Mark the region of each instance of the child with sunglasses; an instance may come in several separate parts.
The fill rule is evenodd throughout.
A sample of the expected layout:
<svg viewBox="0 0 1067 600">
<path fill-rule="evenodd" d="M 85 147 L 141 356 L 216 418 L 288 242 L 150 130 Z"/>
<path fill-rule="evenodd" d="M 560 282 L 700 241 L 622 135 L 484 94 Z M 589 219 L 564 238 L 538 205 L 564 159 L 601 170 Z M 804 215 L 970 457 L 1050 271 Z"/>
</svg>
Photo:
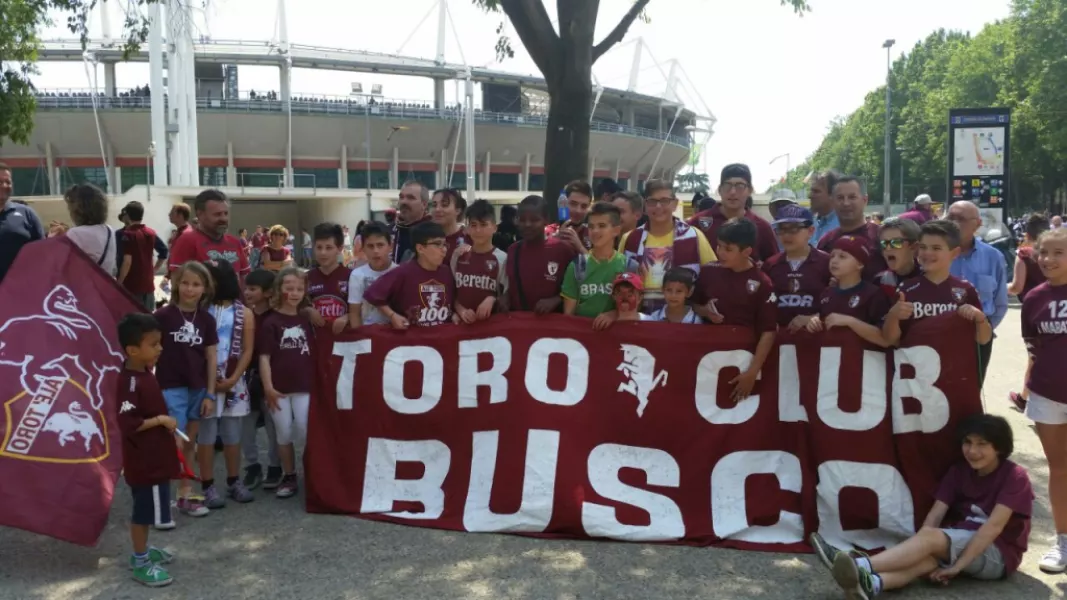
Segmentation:
<svg viewBox="0 0 1067 600">
<path fill-rule="evenodd" d="M 920 226 L 912 220 L 896 217 L 886 220 L 879 228 L 879 244 L 883 258 L 889 268 L 879 273 L 874 280 L 890 298 L 895 298 L 897 288 L 901 282 L 919 275 L 921 271 L 917 258 L 918 241 L 920 234 Z"/>
</svg>

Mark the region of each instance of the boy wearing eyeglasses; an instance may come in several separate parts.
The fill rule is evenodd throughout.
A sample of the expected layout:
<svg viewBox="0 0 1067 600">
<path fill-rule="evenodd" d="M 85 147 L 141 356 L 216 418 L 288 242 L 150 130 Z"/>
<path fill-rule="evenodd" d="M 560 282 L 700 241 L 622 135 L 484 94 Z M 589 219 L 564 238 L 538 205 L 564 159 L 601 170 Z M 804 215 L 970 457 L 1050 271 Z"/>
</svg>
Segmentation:
<svg viewBox="0 0 1067 600">
<path fill-rule="evenodd" d="M 784 250 L 763 263 L 762 270 L 771 280 L 778 304 L 778 325 L 794 332 L 804 329 L 810 320 L 819 314 L 818 299 L 829 284 L 831 276 L 829 268 L 830 255 L 812 247 L 808 242 L 814 233 L 814 217 L 810 210 L 795 204 L 782 206 L 777 212 L 774 226 Z"/>
<path fill-rule="evenodd" d="M 436 326 L 452 321 L 452 310 L 455 293 L 455 285 L 453 273 L 445 261 L 447 249 L 445 232 L 439 224 L 432 222 L 423 222 L 412 227 L 410 237 L 416 253 L 416 259 L 406 262 L 382 275 L 364 293 L 363 302 L 375 307 L 388 319 L 393 328 L 403 330 L 411 326 Z"/>
<path fill-rule="evenodd" d="M 757 263 L 768 260 L 779 252 L 777 238 L 770 224 L 751 210 L 749 204 L 753 190 L 751 172 L 748 166 L 743 164 L 726 165 L 722 171 L 719 189 L 721 201 L 708 210 L 699 213 L 690 219 L 688 223 L 700 229 L 712 247 L 717 247 L 719 229 L 726 222 L 735 218 L 742 218 L 753 223 L 757 231 L 757 240 L 751 256 Z"/>
<path fill-rule="evenodd" d="M 917 246 L 920 234 L 920 225 L 911 220 L 895 217 L 887 220 L 880 226 L 879 237 L 880 250 L 888 268 L 877 275 L 874 280 L 890 298 L 895 298 L 897 288 L 901 282 L 919 275 L 921 271 L 917 257 Z"/>
</svg>

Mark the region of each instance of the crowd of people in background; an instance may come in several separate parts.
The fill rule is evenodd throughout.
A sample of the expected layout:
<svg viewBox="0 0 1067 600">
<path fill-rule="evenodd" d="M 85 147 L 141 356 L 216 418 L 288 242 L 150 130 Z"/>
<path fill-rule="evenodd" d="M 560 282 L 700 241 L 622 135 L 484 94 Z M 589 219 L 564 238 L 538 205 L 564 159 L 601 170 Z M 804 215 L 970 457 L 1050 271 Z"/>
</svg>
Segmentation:
<svg viewBox="0 0 1067 600">
<path fill-rule="evenodd" d="M 312 362 L 309 346 L 316 336 L 375 325 L 401 329 L 477 323 L 506 312 L 573 315 L 599 331 L 627 321 L 694 325 L 693 335 L 712 335 L 717 325 L 748 327 L 757 334 L 750 366 L 730 382 L 734 402 L 750 395 L 778 334 L 846 329 L 878 347 L 895 347 L 917 321 L 951 313 L 973 324 L 978 356 L 974 374 L 982 385 L 996 331 L 1007 311 L 1009 292 L 1022 300 L 1022 332 L 1032 356 L 1023 389 L 1010 399 L 1034 421 L 1050 467 L 1049 492 L 1058 538 L 1039 563 L 1043 571 L 1067 571 L 1067 395 L 1056 382 L 1067 355 L 1067 232 L 1044 215 L 1028 216 L 1010 287 L 1004 256 L 976 235 L 983 222 L 975 204 L 958 201 L 936 216 L 929 195 L 918 196 L 912 210 L 890 219 L 869 215 L 862 180 L 830 170 L 814 176 L 808 209 L 786 194 L 773 198 L 770 222 L 752 211 L 752 174 L 743 163 L 723 168 L 717 198 L 697 196 L 691 219 L 678 219 L 678 197 L 669 181 L 649 180 L 640 195 L 607 183 L 570 182 L 555 207 L 564 218 L 552 222 L 549 201 L 535 194 L 498 212 L 487 200 L 468 201 L 457 189 L 430 190 L 418 182 L 405 183 L 387 222 L 323 223 L 297 237 L 280 224 L 229 235 L 230 201 L 220 190 L 204 190 L 191 205 L 173 205 L 169 242 L 143 224 L 144 206 L 131 201 L 120 212 L 124 227 L 114 235 L 106 223 L 107 198 L 93 185 L 76 185 L 65 194 L 73 226 L 51 225 L 48 235 L 66 235 L 153 313 L 127 315 L 118 331 L 128 359 L 120 388 L 126 476 L 134 495 L 131 566 L 138 581 L 151 586 L 170 584 L 169 554 L 147 545 L 148 528 L 171 529 L 169 481 L 181 474 L 170 430 L 189 436 L 180 446 L 188 464 L 199 466 L 200 491 L 186 478 L 178 483 L 176 507 L 181 514 L 200 518 L 228 502 L 249 503 L 260 486 L 285 499 L 298 493 L 296 453 L 306 436 Z M 1016 570 L 1027 547 L 1033 495 L 1026 471 L 1011 461 L 1012 431 L 1000 417 L 976 415 L 960 426 L 962 461 L 945 476 L 924 526 L 914 538 L 876 557 L 834 548 L 816 535 L 810 542 L 849 598 L 869 598 L 923 576 L 944 583 L 962 573 L 981 579 L 1001 579 Z M 32 208 L 10 200 L 10 171 L 0 164 L 0 279 L 24 244 L 46 235 Z M 157 308 L 155 274 L 166 263 L 170 298 Z M 213 461 L 218 441 L 225 459 L 226 483 L 214 481 Z M 267 466 L 262 468 L 256 430 L 267 431 Z"/>
</svg>

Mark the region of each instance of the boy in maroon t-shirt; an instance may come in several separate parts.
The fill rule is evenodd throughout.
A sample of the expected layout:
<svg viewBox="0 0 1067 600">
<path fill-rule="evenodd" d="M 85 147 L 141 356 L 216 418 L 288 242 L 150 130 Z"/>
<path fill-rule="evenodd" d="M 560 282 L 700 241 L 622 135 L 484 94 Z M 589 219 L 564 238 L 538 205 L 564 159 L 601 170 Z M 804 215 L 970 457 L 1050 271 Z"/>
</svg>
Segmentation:
<svg viewBox="0 0 1067 600">
<path fill-rule="evenodd" d="M 365 293 L 363 301 L 379 309 L 395 329 L 403 330 L 411 326 L 435 326 L 452 322 L 452 312 L 455 293 L 454 277 L 449 267 L 443 263 L 447 252 L 444 229 L 436 223 L 427 221 L 411 227 L 410 240 L 416 252 L 416 260 L 409 260 L 378 278 Z"/>
<path fill-rule="evenodd" d="M 264 489 L 273 490 L 279 486 L 283 476 L 283 472 L 277 448 L 277 435 L 274 422 L 265 408 L 265 395 L 259 371 L 259 360 L 253 360 L 247 371 L 251 409 L 249 414 L 242 418 L 242 448 L 246 464 L 243 481 L 246 489 L 253 490 L 262 485 Z M 264 269 L 255 269 L 244 280 L 244 302 L 253 312 L 255 320 L 255 335 L 256 345 L 263 337 L 263 326 L 274 312 L 270 306 L 276 274 Z M 259 451 L 257 431 L 258 427 L 263 427 L 267 435 L 267 446 L 268 466 L 265 476 L 259 460 Z"/>
<path fill-rule="evenodd" d="M 836 282 L 835 286 L 825 289 L 820 296 L 820 313 L 809 322 L 807 329 L 813 332 L 836 327 L 847 327 L 866 341 L 882 347 L 887 346 L 880 328 L 890 304 L 889 299 L 878 285 L 861 279 L 865 264 L 872 258 L 867 241 L 850 236 L 843 236 L 834 243 L 830 263 L 830 271 Z"/>
<path fill-rule="evenodd" d="M 518 223 L 521 239 L 509 248 L 507 262 L 507 278 L 509 283 L 508 306 L 511 311 L 534 312 L 539 315 L 559 312 L 562 305 L 561 289 L 566 269 L 577 254 L 577 250 L 560 237 L 545 237 L 545 201 L 541 196 L 531 195 L 523 199 L 518 206 Z"/>
<path fill-rule="evenodd" d="M 467 225 L 466 233 L 471 245 L 452 253 L 450 264 L 456 283 L 456 291 L 454 311 L 457 322 L 470 323 L 488 319 L 493 313 L 505 308 L 507 291 L 507 280 L 506 271 L 507 255 L 493 245 L 493 237 L 497 228 L 494 208 L 487 200 L 477 200 L 466 209 Z"/>
<path fill-rule="evenodd" d="M 441 225 L 446 235 L 445 237 L 447 248 L 445 264 L 450 264 L 453 255 L 457 248 L 470 244 L 469 237 L 461 221 L 467 208 L 467 203 L 459 191 L 455 189 L 447 188 L 433 192 L 430 208 L 433 221 Z"/>
<path fill-rule="evenodd" d="M 335 223 L 325 222 L 317 225 L 313 230 L 314 256 L 317 266 L 307 272 L 307 293 L 312 305 L 304 310 L 306 316 L 314 327 L 321 327 L 330 322 L 333 333 L 340 334 L 348 325 L 348 283 L 352 270 L 340 264 L 339 258 L 343 248 L 344 233 L 342 227 Z"/>
<path fill-rule="evenodd" d="M 722 225 L 718 233 L 717 255 L 720 261 L 703 266 L 698 277 L 693 298 L 694 312 L 713 324 L 731 325 L 751 328 L 757 333 L 758 340 L 750 367 L 729 383 L 735 384 L 732 399 L 739 401 L 749 396 L 764 362 L 773 348 L 777 327 L 777 302 L 770 279 L 753 264 L 751 257 L 757 238 L 757 227 L 748 219 L 734 219 Z"/>
<path fill-rule="evenodd" d="M 980 344 L 986 344 L 992 337 L 992 328 L 982 310 L 979 296 L 971 284 L 950 275 L 951 264 L 960 252 L 960 234 L 958 226 L 953 222 L 946 220 L 933 220 L 922 225 L 919 246 L 919 260 L 924 272 L 919 276 L 902 282 L 898 288 L 897 302 L 888 313 L 883 326 L 883 334 L 888 345 L 895 346 L 913 323 L 921 319 L 951 312 L 955 312 L 969 321 L 976 323 L 976 341 Z"/>
<path fill-rule="evenodd" d="M 934 503 L 918 533 L 907 540 L 875 556 L 853 551 L 845 552 L 829 544 L 816 532 L 809 538 L 819 560 L 827 567 L 848 598 L 870 599 L 888 590 L 900 589 L 921 578 L 945 585 L 962 573 L 979 580 L 1000 580 L 1016 572 L 1028 547 L 1034 496 L 1027 470 L 1008 459 L 1013 449 L 1012 428 L 1003 417 L 976 413 L 962 421 L 956 430 L 964 459 L 953 465 L 941 480 Z"/>
<path fill-rule="evenodd" d="M 141 313 L 134 313 L 124 316 L 118 326 L 118 338 L 127 358 L 119 376 L 117 389 L 118 423 L 122 436 L 123 474 L 133 494 L 133 514 L 130 527 L 133 555 L 129 558 L 134 580 L 150 587 L 161 587 L 172 583 L 172 578 L 162 566 L 172 560 L 171 553 L 147 545 L 150 526 L 166 529 L 175 527 L 170 515 L 170 480 L 179 477 L 181 472 L 173 431 L 177 428 L 177 421 L 170 416 L 161 390 L 152 372 L 161 352 L 161 327 L 153 316 Z"/>
<path fill-rule="evenodd" d="M 778 303 L 778 325 L 796 331 L 803 329 L 819 311 L 817 300 L 829 284 L 830 278 L 829 264 L 831 259 L 828 254 L 812 247 L 809 241 L 814 232 L 814 217 L 808 209 L 795 204 L 785 206 L 779 210 L 773 225 L 784 251 L 773 256 L 762 265 L 762 269 L 771 280 Z"/>
</svg>

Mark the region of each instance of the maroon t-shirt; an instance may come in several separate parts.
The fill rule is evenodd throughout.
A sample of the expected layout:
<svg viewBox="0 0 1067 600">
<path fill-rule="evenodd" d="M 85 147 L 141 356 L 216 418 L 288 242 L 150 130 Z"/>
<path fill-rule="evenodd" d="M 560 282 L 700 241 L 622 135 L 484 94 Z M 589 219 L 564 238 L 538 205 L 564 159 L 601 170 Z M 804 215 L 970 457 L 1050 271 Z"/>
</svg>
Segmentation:
<svg viewBox="0 0 1067 600">
<path fill-rule="evenodd" d="M 861 281 L 858 285 L 845 289 L 835 287 L 827 288 L 822 292 L 820 300 L 820 314 L 823 319 L 835 313 L 853 317 L 868 324 L 880 326 L 891 305 L 890 299 L 879 286 L 868 281 Z"/>
<path fill-rule="evenodd" d="M 260 249 L 267 245 L 267 236 L 264 234 L 254 233 L 251 238 L 251 246 L 254 248 Z"/>
<path fill-rule="evenodd" d="M 533 311 L 537 303 L 542 300 L 559 296 L 566 269 L 577 253 L 570 245 L 555 237 L 550 237 L 542 241 L 530 242 L 523 240 L 518 241 L 509 248 L 507 262 L 507 278 L 509 282 L 509 309 L 515 311 Z"/>
<path fill-rule="evenodd" d="M 180 469 L 174 435 L 162 425 L 141 431 L 137 431 L 146 420 L 159 416 L 168 416 L 168 410 L 159 385 L 152 373 L 147 371 L 136 371 L 124 368 L 119 375 L 116 399 L 119 412 L 117 421 L 122 435 L 123 474 L 129 486 L 149 486 L 163 484 L 179 477 Z"/>
<path fill-rule="evenodd" d="M 1003 530 L 993 543 L 1004 559 L 1006 577 L 1017 570 L 1028 547 L 1034 494 L 1027 470 L 1009 460 L 1004 460 L 991 474 L 980 476 L 963 460 L 952 466 L 942 479 L 935 498 L 951 507 L 942 523 L 941 528 L 976 531 L 988 521 L 997 505 L 1002 505 L 1012 510 L 1012 514 Z"/>
<path fill-rule="evenodd" d="M 1027 386 L 1032 392 L 1054 401 L 1067 404 L 1067 388 L 1064 384 L 1063 374 L 1067 368 L 1067 285 L 1053 286 L 1046 282 L 1038 286 L 1027 295 L 1021 311 L 1022 335 L 1034 360 Z"/>
<path fill-rule="evenodd" d="M 878 274 L 888 269 L 880 247 L 879 226 L 873 223 L 865 223 L 862 227 L 849 231 L 844 231 L 839 227 L 832 230 L 823 235 L 818 242 L 817 248 L 827 253 L 831 253 L 835 242 L 841 237 L 848 235 L 867 240 L 871 256 L 864 266 L 862 276 L 863 280 L 874 280 Z"/>
<path fill-rule="evenodd" d="M 284 395 L 310 393 L 311 384 L 314 368 L 310 345 L 313 338 L 312 328 L 307 319 L 299 315 L 289 315 L 274 312 L 264 321 L 257 344 L 257 355 L 268 355 L 271 372 L 271 384 L 276 391 Z"/>
<path fill-rule="evenodd" d="M 891 269 L 887 269 L 878 273 L 871 281 L 880 286 L 884 293 L 893 300 L 897 295 L 897 288 L 903 280 L 921 275 L 922 270 L 917 261 L 915 261 L 913 270 L 906 276 L 902 278 L 900 275 Z"/>
<path fill-rule="evenodd" d="M 779 325 L 786 326 L 798 315 L 811 315 L 819 313 L 818 298 L 828 286 L 831 276 L 829 269 L 829 255 L 816 249 L 811 249 L 807 257 L 798 263 L 792 262 L 783 251 L 762 264 L 762 269 L 772 282 L 774 292 L 778 300 L 777 316 Z"/>
<path fill-rule="evenodd" d="M 411 326 L 435 326 L 451 322 L 455 290 L 454 277 L 449 267 L 443 264 L 433 271 L 425 270 L 415 259 L 404 263 L 379 277 L 364 293 L 364 302 L 374 306 L 388 305 L 393 311 L 406 317 Z"/>
<path fill-rule="evenodd" d="M 723 325 L 739 326 L 752 328 L 759 334 L 776 331 L 777 325 L 777 305 L 772 283 L 767 275 L 754 266 L 742 272 L 736 272 L 718 263 L 711 263 L 702 267 L 694 289 L 693 302 L 697 304 L 706 304 L 710 301 L 714 301 L 716 310 L 724 317 Z"/>
<path fill-rule="evenodd" d="M 194 390 L 206 389 L 207 358 L 205 349 L 218 344 L 216 320 L 205 307 L 189 313 L 183 312 L 175 304 L 169 304 L 155 311 L 154 315 L 162 330 L 162 352 L 156 367 L 156 376 L 159 385 L 162 389 L 187 388 Z"/>
<path fill-rule="evenodd" d="M 462 245 L 468 245 L 471 243 L 469 238 L 467 235 L 464 227 L 462 225 L 456 232 L 445 237 L 446 246 L 447 250 L 444 264 L 450 264 L 452 256 L 456 248 Z"/>
<path fill-rule="evenodd" d="M 568 221 L 565 226 L 575 229 L 580 241 L 587 250 L 592 250 L 592 243 L 588 226 L 585 222 L 577 225 L 573 225 Z M 546 238 L 551 237 L 557 237 L 563 225 L 556 223 L 552 223 L 546 226 L 545 231 Z"/>
<path fill-rule="evenodd" d="M 175 241 L 169 257 L 168 269 L 171 273 L 187 262 L 193 261 L 202 262 L 209 261 L 230 263 L 239 277 L 247 274 L 250 270 L 248 257 L 237 237 L 227 234 L 218 240 L 210 237 L 198 229 L 192 229 L 182 235 Z"/>
<path fill-rule="evenodd" d="M 751 211 L 746 209 L 743 217 L 753 223 L 757 230 L 757 241 L 752 253 L 753 259 L 761 262 L 769 259 L 779 253 L 776 235 L 770 223 Z M 724 223 L 729 220 L 722 212 L 721 204 L 716 204 L 711 209 L 701 212 L 689 219 L 688 224 L 696 227 L 702 231 L 713 249 L 717 247 L 718 231 Z"/>
<path fill-rule="evenodd" d="M 157 235 L 155 231 L 141 224 L 134 224 L 123 229 L 123 257 L 119 257 L 119 265 L 127 255 L 131 257 L 131 266 L 123 282 L 123 286 L 134 295 L 142 295 L 155 292 L 155 275 L 153 259 Z"/>
<path fill-rule="evenodd" d="M 175 228 L 175 230 L 171 232 L 167 245 L 169 250 L 172 249 L 175 243 L 179 237 L 188 232 L 192 229 L 189 223 Z"/>
<path fill-rule="evenodd" d="M 291 258 L 291 254 L 288 248 L 283 247 L 281 248 L 265 247 L 262 252 L 261 260 L 264 261 L 279 262 L 283 262 Z"/>
<path fill-rule="evenodd" d="M 981 310 L 981 301 L 974 287 L 969 283 L 950 275 L 947 279 L 939 284 L 935 284 L 926 277 L 921 275 L 902 282 L 897 290 L 904 293 L 906 301 L 914 304 L 914 310 L 911 319 L 900 320 L 901 336 L 905 335 L 912 324 L 922 319 L 956 311 L 962 305 L 969 304 Z"/>
<path fill-rule="evenodd" d="M 1022 291 L 1019 295 L 1020 300 L 1024 300 L 1027 295 L 1040 284 L 1047 281 L 1035 258 L 1035 249 L 1031 246 L 1024 246 L 1018 250 L 1017 257 L 1024 263 L 1026 270 L 1025 282 Z"/>
<path fill-rule="evenodd" d="M 482 302 L 491 297 L 497 297 L 506 281 L 503 277 L 506 266 L 506 255 L 498 249 L 494 248 L 490 251 L 485 253 L 477 253 L 472 250 L 455 257 L 453 269 L 456 287 L 455 304 L 471 310 L 476 310 Z"/>
<path fill-rule="evenodd" d="M 328 274 L 324 274 L 318 266 L 307 272 L 307 293 L 317 311 L 324 319 L 333 320 L 346 315 L 348 310 L 348 282 L 352 271 L 348 267 L 338 266 Z"/>
</svg>

